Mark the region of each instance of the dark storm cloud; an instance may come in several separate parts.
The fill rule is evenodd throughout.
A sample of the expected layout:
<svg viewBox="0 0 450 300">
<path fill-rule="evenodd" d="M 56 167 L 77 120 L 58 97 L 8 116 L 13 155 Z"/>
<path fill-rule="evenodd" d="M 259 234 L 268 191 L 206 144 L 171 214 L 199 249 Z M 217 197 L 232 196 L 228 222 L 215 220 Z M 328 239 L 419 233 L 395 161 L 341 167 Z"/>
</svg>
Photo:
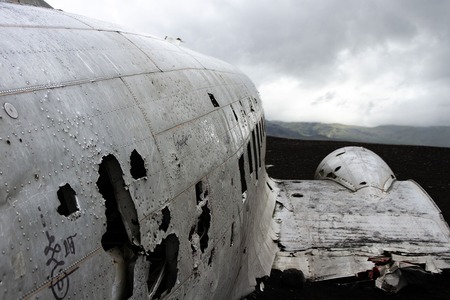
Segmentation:
<svg viewBox="0 0 450 300">
<path fill-rule="evenodd" d="M 420 125 L 450 124 L 450 119 L 441 116 L 450 114 L 450 108 L 441 105 L 450 102 L 449 88 L 450 78 L 450 19 L 447 15 L 450 10 L 450 1 L 444 0 L 423 1 L 419 0 L 375 0 L 371 1 L 353 0 L 320 0 L 240 1 L 236 0 L 190 1 L 169 0 L 165 1 L 144 1 L 132 0 L 127 2 L 112 0 L 106 4 L 99 0 L 95 5 L 104 8 L 94 12 L 91 5 L 84 5 L 76 12 L 124 24 L 158 36 L 168 35 L 183 38 L 186 47 L 217 57 L 236 65 L 246 72 L 255 82 L 261 92 L 268 117 L 274 119 L 351 123 L 366 122 L 362 125 L 378 125 L 384 123 L 414 124 L 420 119 Z M 83 5 L 76 2 L 59 1 L 65 5 Z M 333 94 L 332 98 L 325 97 L 331 90 Z"/>
<path fill-rule="evenodd" d="M 348 45 L 347 40 L 352 38 L 353 33 L 349 30 L 351 13 L 336 3 L 322 5 L 308 1 L 283 1 L 275 3 L 271 1 L 261 1 L 239 8 L 224 5 L 221 9 L 223 13 L 213 20 L 215 25 L 209 26 L 208 39 L 200 38 L 195 39 L 194 47 L 205 50 L 231 62 L 252 65 L 263 65 L 269 68 L 273 72 L 308 78 L 312 77 L 325 78 L 330 75 L 336 60 L 336 55 Z M 203 29 L 201 25 L 195 30 L 198 37 L 198 31 Z M 219 41 L 223 38 L 223 42 Z"/>
<path fill-rule="evenodd" d="M 228 6 L 222 17 L 217 18 L 208 35 L 218 37 L 227 37 L 221 44 L 219 41 L 204 43 L 205 39 L 197 39 L 195 46 L 235 63 L 243 63 L 251 65 L 260 64 L 266 65 L 278 73 L 287 74 L 307 80 L 322 81 L 336 75 L 336 69 L 339 63 L 339 54 L 343 51 L 349 51 L 352 56 L 371 48 L 384 47 L 390 43 L 395 43 L 407 47 L 422 35 L 428 36 L 431 41 L 438 44 L 448 43 L 448 34 L 450 27 L 446 12 L 450 11 L 450 2 L 446 1 L 373 1 L 315 1 L 281 1 L 281 4 L 276 4 L 272 1 L 263 1 L 246 6 L 235 12 L 232 6 Z M 448 56 L 448 49 L 437 46 L 436 56 Z M 435 50 L 424 44 L 419 47 L 417 56 L 423 55 L 420 50 Z M 415 63 L 413 55 L 410 62 Z M 197 36 L 202 26 L 198 27 Z M 430 57 L 431 62 L 436 58 Z M 434 73 L 433 68 L 429 73 Z M 439 74 L 444 72 L 440 69 Z"/>
</svg>

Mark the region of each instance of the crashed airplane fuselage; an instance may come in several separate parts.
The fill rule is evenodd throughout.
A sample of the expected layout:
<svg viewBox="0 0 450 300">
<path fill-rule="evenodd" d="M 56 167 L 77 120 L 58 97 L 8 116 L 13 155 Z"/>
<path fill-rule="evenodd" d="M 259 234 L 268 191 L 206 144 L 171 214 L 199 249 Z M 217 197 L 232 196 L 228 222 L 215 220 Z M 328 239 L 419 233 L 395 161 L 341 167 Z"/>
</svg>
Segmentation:
<svg viewBox="0 0 450 300">
<path fill-rule="evenodd" d="M 306 278 L 312 281 L 351 277 L 371 269 L 375 266 L 370 258 L 388 253 L 389 263 L 406 261 L 422 266 L 428 273 L 438 273 L 442 270 L 450 268 L 450 230 L 439 209 L 427 193 L 414 180 L 398 181 L 389 166 L 377 155 L 370 150 L 359 147 L 347 147 L 336 150 L 323 159 L 316 171 L 315 180 L 289 181 L 280 181 L 275 185 L 278 191 L 274 222 L 280 248 L 276 256 L 273 267 L 280 270 L 293 269 L 302 270 Z M 396 286 L 385 290 L 397 291 L 403 286 Z M 382 287 L 381 283 L 376 285 Z"/>
<path fill-rule="evenodd" d="M 2 156 L 0 163 L 0 298 L 45 299 L 91 298 L 96 299 L 237 299 L 254 290 L 257 278 L 268 275 L 271 268 L 302 270 L 309 279 L 316 280 L 347 276 L 368 268 L 367 258 L 387 250 L 416 259 L 434 271 L 448 267 L 448 230 L 432 200 L 415 183 L 397 183 L 389 168 L 371 155 L 348 160 L 346 166 L 364 175 L 362 179 L 344 171 L 343 159 L 357 152 L 333 153 L 318 170 L 318 177 L 332 181 L 274 183 L 266 175 L 264 117 L 260 98 L 252 82 L 233 66 L 154 37 L 135 33 L 120 27 L 56 10 L 0 2 L 0 149 Z M 413 233 L 402 229 L 413 220 L 417 229 Z M 382 220 L 384 224 L 380 230 L 371 220 Z M 405 195 L 413 195 L 416 202 L 406 201 Z M 403 227 L 391 231 L 399 219 Z M 434 242 L 432 250 L 423 243 Z M 428 233 L 428 239 L 415 238 Z"/>
<path fill-rule="evenodd" d="M 119 299 L 136 298 L 235 299 L 252 291 L 256 278 L 269 273 L 275 248 L 268 234 L 274 203 L 268 200 L 270 193 L 266 185 L 264 116 L 258 93 L 251 81 L 233 66 L 188 50 L 157 38 L 133 33 L 123 28 L 56 10 L 4 3 L 0 3 L 0 97 L 2 109 L 0 116 L 0 183 L 0 299 L 22 298 L 61 299 L 69 298 Z"/>
</svg>

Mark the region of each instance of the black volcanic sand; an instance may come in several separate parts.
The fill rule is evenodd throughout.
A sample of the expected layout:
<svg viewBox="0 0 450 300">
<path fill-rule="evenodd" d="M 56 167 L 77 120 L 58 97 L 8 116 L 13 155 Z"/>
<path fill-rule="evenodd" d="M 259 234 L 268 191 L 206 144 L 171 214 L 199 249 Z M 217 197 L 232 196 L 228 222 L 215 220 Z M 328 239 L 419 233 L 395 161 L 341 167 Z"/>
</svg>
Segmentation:
<svg viewBox="0 0 450 300">
<path fill-rule="evenodd" d="M 313 179 L 315 170 L 324 157 L 336 149 L 347 146 L 362 146 L 378 154 L 391 168 L 398 180 L 412 179 L 419 183 L 433 199 L 441 210 L 446 221 L 450 221 L 450 148 L 356 143 L 352 142 L 309 141 L 271 137 L 267 137 L 266 162 L 270 176 L 277 179 L 308 180 Z M 302 288 L 286 287 L 279 271 L 273 270 L 270 278 L 265 281 L 264 292 L 255 292 L 247 296 L 246 299 L 450 299 L 450 271 L 446 271 L 439 275 L 435 275 L 432 281 L 423 286 L 408 286 L 401 290 L 398 294 L 388 295 L 374 287 L 374 282 L 369 281 L 361 282 L 345 279 L 312 283 L 307 281 Z"/>
</svg>

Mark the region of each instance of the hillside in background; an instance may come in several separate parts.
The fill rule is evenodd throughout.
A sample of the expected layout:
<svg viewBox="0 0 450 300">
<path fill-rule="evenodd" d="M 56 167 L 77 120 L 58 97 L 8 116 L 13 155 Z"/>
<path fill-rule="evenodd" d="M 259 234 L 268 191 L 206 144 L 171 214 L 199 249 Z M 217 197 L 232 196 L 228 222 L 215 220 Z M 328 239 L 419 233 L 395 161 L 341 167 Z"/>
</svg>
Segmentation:
<svg viewBox="0 0 450 300">
<path fill-rule="evenodd" d="M 374 127 L 365 127 L 336 124 L 310 123 L 300 122 L 290 122 L 270 121 L 266 120 L 266 126 L 267 134 L 271 136 L 291 138 L 307 140 L 321 140 L 348 141 L 370 143 L 409 145 L 420 145 L 442 147 L 450 147 L 450 126 L 423 127 L 401 126 L 389 125 Z"/>
</svg>

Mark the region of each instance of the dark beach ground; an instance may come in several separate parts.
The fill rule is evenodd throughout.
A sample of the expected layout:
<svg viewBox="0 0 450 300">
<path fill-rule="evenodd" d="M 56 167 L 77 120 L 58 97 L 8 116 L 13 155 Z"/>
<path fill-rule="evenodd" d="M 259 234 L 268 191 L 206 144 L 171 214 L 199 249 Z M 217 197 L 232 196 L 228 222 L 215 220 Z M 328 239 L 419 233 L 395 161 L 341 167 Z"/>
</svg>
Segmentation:
<svg viewBox="0 0 450 300">
<path fill-rule="evenodd" d="M 391 168 L 398 180 L 412 179 L 419 183 L 433 199 L 441 210 L 446 221 L 450 222 L 450 148 L 394 145 L 368 144 L 348 142 L 311 141 L 267 137 L 266 165 L 273 165 L 267 169 L 270 176 L 277 179 L 313 179 L 314 173 L 318 165 L 324 157 L 336 149 L 346 146 L 362 146 L 378 154 Z M 395 295 L 387 295 L 375 288 L 373 282 L 358 282 L 343 280 L 311 283 L 307 282 L 301 289 L 295 289 L 284 286 L 279 273 L 273 271 L 271 276 L 265 283 L 264 292 L 254 292 L 245 299 L 450 299 L 450 271 L 445 271 L 440 275 L 436 275 L 431 282 L 422 287 L 408 286 Z"/>
</svg>

